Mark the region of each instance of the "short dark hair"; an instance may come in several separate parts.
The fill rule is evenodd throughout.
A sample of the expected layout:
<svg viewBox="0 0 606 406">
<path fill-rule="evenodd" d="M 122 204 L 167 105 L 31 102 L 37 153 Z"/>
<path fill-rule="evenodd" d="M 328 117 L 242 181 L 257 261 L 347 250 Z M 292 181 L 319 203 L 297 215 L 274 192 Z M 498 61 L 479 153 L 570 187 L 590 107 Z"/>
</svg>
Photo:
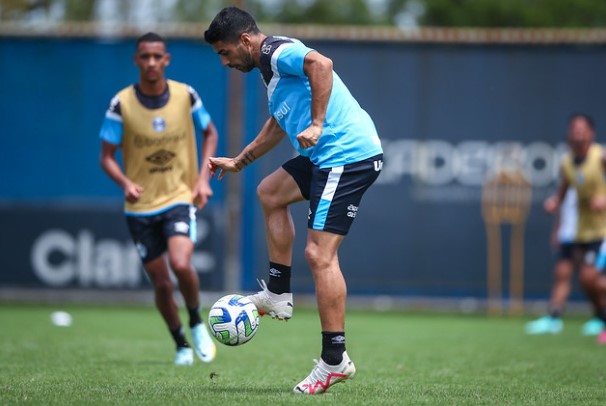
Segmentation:
<svg viewBox="0 0 606 406">
<path fill-rule="evenodd" d="M 141 35 L 137 40 L 136 44 L 136 48 L 138 48 L 139 44 L 145 42 L 160 42 L 164 44 L 166 47 L 166 42 L 163 37 L 162 38 L 159 34 L 152 32 L 148 32 L 148 33 Z"/>
<path fill-rule="evenodd" d="M 595 130 L 595 127 L 593 118 L 589 115 L 582 113 L 572 113 L 569 117 L 568 123 L 572 123 L 575 119 L 581 119 L 585 120 L 588 125 L 591 129 L 591 130 Z"/>
<path fill-rule="evenodd" d="M 238 40 L 242 33 L 256 34 L 260 32 L 254 19 L 249 13 L 236 7 L 226 7 L 217 14 L 204 34 L 204 38 L 207 43 L 212 44 L 220 41 L 225 42 L 234 42 Z"/>
</svg>

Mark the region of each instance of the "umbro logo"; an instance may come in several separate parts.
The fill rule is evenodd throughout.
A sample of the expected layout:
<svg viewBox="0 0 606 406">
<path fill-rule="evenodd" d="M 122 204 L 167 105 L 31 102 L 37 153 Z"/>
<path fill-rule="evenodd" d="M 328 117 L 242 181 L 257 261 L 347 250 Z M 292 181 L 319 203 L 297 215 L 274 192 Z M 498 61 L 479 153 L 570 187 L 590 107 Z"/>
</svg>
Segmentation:
<svg viewBox="0 0 606 406">
<path fill-rule="evenodd" d="M 331 339 L 332 344 L 341 344 L 345 343 L 345 338 L 343 335 L 339 335 L 334 337 Z"/>
<path fill-rule="evenodd" d="M 184 233 L 188 233 L 189 231 L 189 225 L 185 222 L 178 222 L 174 224 L 174 228 L 176 232 Z"/>
<path fill-rule="evenodd" d="M 169 162 L 175 157 L 175 153 L 162 149 L 158 151 L 157 151 L 145 158 L 147 162 L 151 162 L 151 163 L 156 165 L 163 166 L 167 164 Z"/>
</svg>

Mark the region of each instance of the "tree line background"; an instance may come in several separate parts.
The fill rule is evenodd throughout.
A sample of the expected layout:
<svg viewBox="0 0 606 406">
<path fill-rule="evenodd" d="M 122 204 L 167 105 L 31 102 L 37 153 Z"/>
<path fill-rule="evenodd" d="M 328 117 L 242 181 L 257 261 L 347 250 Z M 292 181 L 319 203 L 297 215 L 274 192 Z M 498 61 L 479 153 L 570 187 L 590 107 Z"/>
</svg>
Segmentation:
<svg viewBox="0 0 606 406">
<path fill-rule="evenodd" d="M 237 1 L 231 0 L 0 0 L 0 21 L 20 21 L 25 23 L 83 21 L 107 21 L 131 23 L 142 22 L 197 22 L 210 21 L 221 8 L 230 5 L 240 5 L 250 11 L 259 22 L 293 24 L 360 25 L 398 26 L 403 28 L 428 27 L 529 27 L 586 28 L 606 26 L 606 1 L 602 0 L 243 0 Z"/>
</svg>

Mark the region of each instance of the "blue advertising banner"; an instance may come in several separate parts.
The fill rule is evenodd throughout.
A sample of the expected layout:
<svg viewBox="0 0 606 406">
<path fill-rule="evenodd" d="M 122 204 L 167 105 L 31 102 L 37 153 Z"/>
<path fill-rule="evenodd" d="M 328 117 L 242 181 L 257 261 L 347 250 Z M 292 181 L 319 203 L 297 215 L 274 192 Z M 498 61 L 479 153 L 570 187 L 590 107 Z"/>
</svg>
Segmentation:
<svg viewBox="0 0 606 406">
<path fill-rule="evenodd" d="M 359 102 L 375 120 L 385 151 L 383 171 L 376 184 L 365 195 L 350 234 L 341 247 L 340 258 L 351 294 L 473 298 L 521 296 L 526 299 L 545 299 L 549 293 L 554 258 L 548 241 L 553 219 L 542 211 L 542 202 L 556 187 L 559 160 L 565 149 L 566 120 L 573 111 L 594 116 L 599 142 L 606 122 L 606 80 L 600 68 L 606 65 L 605 45 L 423 44 L 396 42 L 313 40 L 306 43 L 333 59 L 334 67 Z M 119 208 L 123 192 L 99 169 L 99 128 L 110 99 L 118 90 L 138 79 L 132 60 L 135 39 L 1 38 L 0 43 L 0 74 L 4 79 L 0 109 L 4 155 L 0 163 L 0 216 L 4 231 L 0 248 L 11 263 L 0 270 L 0 286 L 118 287 L 128 289 L 146 286 L 128 241 Z M 219 155 L 225 155 L 228 123 L 228 73 L 210 47 L 197 40 L 169 39 L 172 61 L 166 73 L 170 78 L 186 82 L 197 89 L 220 132 Z M 256 290 L 255 278 L 266 278 L 268 261 L 263 220 L 254 189 L 263 177 L 294 155 L 291 146 L 286 141 L 243 172 L 241 217 L 243 237 L 241 247 L 242 289 Z M 256 74 L 248 74 L 242 99 L 245 106 L 245 141 L 251 141 L 267 117 L 265 90 Z M 307 205 L 301 202 L 292 212 L 297 230 L 293 267 L 295 292 L 313 293 L 313 282 L 303 256 L 306 232 Z M 225 230 L 225 182 L 212 181 L 215 194 L 203 219 L 211 219 L 211 241 L 222 241 L 230 230 Z M 209 287 L 222 288 L 223 248 L 206 243 L 215 261 L 206 277 Z M 583 299 L 577 287 L 572 298 Z"/>
<path fill-rule="evenodd" d="M 0 207 L 0 222 L 4 230 L 0 238 L 0 251 L 4 260 L 0 280 L 0 287 L 82 289 L 151 289 L 151 285 L 144 271 L 136 249 L 127 232 L 126 220 L 121 210 L 79 207 L 26 206 L 22 207 Z M 197 213 L 198 242 L 191 260 L 199 275 L 201 289 L 208 291 L 220 291 L 223 285 L 223 265 L 221 240 L 216 237 L 220 235 L 215 228 L 212 215 Z"/>
</svg>

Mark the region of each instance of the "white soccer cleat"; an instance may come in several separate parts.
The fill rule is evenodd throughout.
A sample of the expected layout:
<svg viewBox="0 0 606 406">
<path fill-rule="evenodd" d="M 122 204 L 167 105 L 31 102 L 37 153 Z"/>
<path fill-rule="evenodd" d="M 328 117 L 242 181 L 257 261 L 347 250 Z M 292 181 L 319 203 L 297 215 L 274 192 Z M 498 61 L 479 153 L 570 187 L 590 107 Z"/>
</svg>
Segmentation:
<svg viewBox="0 0 606 406">
<path fill-rule="evenodd" d="M 264 280 L 257 280 L 262 290 L 255 294 L 247 296 L 255 305 L 258 311 L 260 316 L 267 314 L 271 316 L 272 318 L 282 320 L 287 320 L 291 318 L 293 313 L 293 297 L 292 293 L 288 293 L 276 294 L 268 290 L 267 286 Z"/>
<path fill-rule="evenodd" d="M 307 394 L 311 395 L 324 393 L 328 388 L 337 383 L 353 378 L 356 372 L 355 365 L 348 356 L 347 352 L 343 352 L 343 361 L 338 365 L 329 365 L 320 359 L 320 361 L 314 360 L 316 363 L 309 376 L 299 383 L 293 390 L 296 394 Z"/>
<path fill-rule="evenodd" d="M 193 327 L 191 329 L 192 338 L 196 354 L 202 361 L 207 363 L 211 362 L 215 358 L 216 352 L 216 347 L 212 337 L 210 335 L 204 323 L 200 323 Z"/>
<path fill-rule="evenodd" d="M 193 351 L 191 348 L 183 347 L 182 347 L 177 349 L 177 351 L 175 361 L 175 365 L 182 366 L 187 366 L 192 365 L 194 361 Z"/>
</svg>

